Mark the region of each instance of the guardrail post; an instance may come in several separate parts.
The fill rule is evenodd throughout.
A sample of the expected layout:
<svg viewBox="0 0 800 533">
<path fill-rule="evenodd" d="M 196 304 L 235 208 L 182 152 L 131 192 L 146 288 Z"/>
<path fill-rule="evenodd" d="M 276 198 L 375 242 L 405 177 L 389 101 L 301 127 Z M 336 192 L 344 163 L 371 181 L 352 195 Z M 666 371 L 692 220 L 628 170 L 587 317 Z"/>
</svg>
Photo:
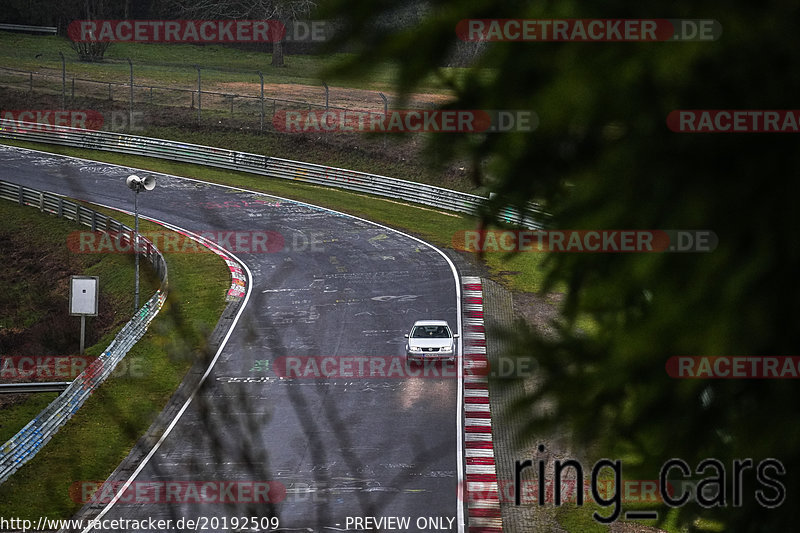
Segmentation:
<svg viewBox="0 0 800 533">
<path fill-rule="evenodd" d="M 59 197 L 58 198 L 58 202 L 57 213 L 59 218 L 63 218 L 63 198 Z"/>
<path fill-rule="evenodd" d="M 329 88 L 327 84 L 323 81 L 322 84 L 324 88 L 325 92 L 325 108 L 326 112 L 328 111 L 329 107 Z"/>
<path fill-rule="evenodd" d="M 96 214 L 98 214 L 94 211 L 92 211 L 91 220 L 91 228 L 92 232 L 95 232 L 96 230 Z"/>
<path fill-rule="evenodd" d="M 30 72 L 29 75 L 29 91 L 32 96 L 33 93 L 33 72 Z"/>
<path fill-rule="evenodd" d="M 264 125 L 264 80 L 262 71 L 257 71 L 260 78 L 260 130 L 263 131 Z"/>
<path fill-rule="evenodd" d="M 74 101 L 75 97 L 75 79 L 76 78 L 72 77 L 71 82 L 71 100 Z"/>
<path fill-rule="evenodd" d="M 45 212 L 44 197 L 44 192 L 40 192 L 39 195 L 39 207 L 41 212 L 43 213 Z"/>
<path fill-rule="evenodd" d="M 24 202 L 23 189 L 21 185 L 18 190 L 18 200 L 20 205 L 24 205 Z"/>
<path fill-rule="evenodd" d="M 108 86 L 108 99 L 109 101 L 113 101 L 112 85 L 109 81 Z"/>
</svg>

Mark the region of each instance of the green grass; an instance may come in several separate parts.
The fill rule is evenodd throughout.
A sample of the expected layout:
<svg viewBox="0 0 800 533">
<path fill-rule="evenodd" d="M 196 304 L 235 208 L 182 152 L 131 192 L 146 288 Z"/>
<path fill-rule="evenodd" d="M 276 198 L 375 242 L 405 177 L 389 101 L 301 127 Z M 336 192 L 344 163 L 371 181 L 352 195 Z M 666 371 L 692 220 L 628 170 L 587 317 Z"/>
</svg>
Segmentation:
<svg viewBox="0 0 800 533">
<path fill-rule="evenodd" d="M 0 328 L 27 330 L 50 316 L 44 312 L 63 302 L 65 316 L 67 312 L 68 287 L 65 280 L 68 275 L 94 275 L 99 277 L 101 305 L 109 301 L 105 319 L 109 329 L 95 344 L 87 346 L 85 352 L 88 357 L 99 355 L 131 315 L 133 308 L 133 260 L 128 256 L 107 254 L 99 255 L 77 254 L 69 252 L 66 245 L 70 234 L 87 228 L 51 215 L 44 215 L 34 208 L 23 206 L 0 199 L 0 217 L 3 221 L 0 236 L 3 240 L 26 248 L 5 251 L 5 256 L 27 254 L 27 259 L 37 261 L 50 274 L 43 276 L 29 270 L 30 265 L 20 268 L 20 263 L 13 261 L 6 267 L 0 306 L 5 310 Z M 27 424 L 33 416 L 46 406 L 55 394 L 28 395 L 27 400 L 4 409 L 0 425 L 0 443 L 5 442 Z M 144 267 L 142 278 L 142 293 L 154 293 L 158 286 L 158 280 Z M 80 321 L 74 316 L 71 321 L 67 318 L 68 335 L 76 337 Z M 51 324 L 49 334 L 64 337 L 64 323 Z M 87 318 L 87 339 L 96 338 L 94 318 Z M 56 355 L 79 355 L 79 345 L 76 338 L 71 351 Z M 41 353 L 15 353 L 15 355 L 48 355 Z M 50 285 L 41 286 L 42 278 L 51 281 Z M 47 338 L 39 338 L 39 342 L 47 344 Z"/>
<path fill-rule="evenodd" d="M 556 519 L 561 527 L 570 533 L 599 533 L 611 531 L 611 526 L 599 523 L 593 517 L 593 513 L 597 512 L 601 517 L 608 517 L 615 511 L 613 502 L 607 506 L 601 506 L 595 502 L 585 499 L 583 505 L 579 506 L 574 503 L 567 503 L 556 509 Z M 646 520 L 627 520 L 623 518 L 625 512 L 634 510 L 645 511 L 657 511 L 664 521 L 658 525 L 658 529 L 670 533 L 685 533 L 686 529 L 677 522 L 679 509 L 668 507 L 664 504 L 643 501 L 639 502 L 625 501 L 624 496 L 617 522 L 635 525 L 648 526 L 653 527 L 655 522 Z M 699 531 L 717 532 L 725 530 L 723 525 L 714 521 L 702 519 L 696 519 L 693 525 Z M 619 529 L 626 532 L 628 529 L 623 526 Z"/>
<path fill-rule="evenodd" d="M 515 289 L 525 292 L 535 292 L 541 288 L 545 280 L 547 272 L 545 264 L 548 253 L 526 252 L 515 253 L 499 252 L 486 252 L 485 259 L 494 277 L 502 280 Z"/>
<path fill-rule="evenodd" d="M 244 188 L 305 202 L 351 214 L 412 234 L 440 247 L 453 247 L 453 236 L 462 231 L 475 229 L 477 221 L 473 218 L 440 211 L 407 203 L 292 181 L 263 177 L 250 174 L 139 156 L 85 150 L 2 139 L 2 143 L 139 168 Z M 485 257 L 486 266 L 512 290 L 532 292 L 539 289 L 544 273 L 541 265 L 547 254 L 531 253 L 521 253 L 509 259 L 505 253 L 487 253 Z"/>
<path fill-rule="evenodd" d="M 350 56 L 344 53 L 328 55 L 285 55 L 286 68 L 271 68 L 271 54 L 219 45 L 112 43 L 104 55 L 105 61 L 98 63 L 80 62 L 68 39 L 60 36 L 38 36 L 0 31 L 0 65 L 25 70 L 51 69 L 60 73 L 62 67 L 59 52 L 63 53 L 67 63 L 68 75 L 107 81 L 126 82 L 129 76 L 128 57 L 133 61 L 137 84 L 148 85 L 147 81 L 163 83 L 173 87 L 196 87 L 197 75 L 194 64 L 203 67 L 202 78 L 207 82 L 240 82 L 259 83 L 257 71 L 263 72 L 266 83 L 283 83 L 321 85 L 322 71 L 345 62 Z M 368 82 L 344 79 L 328 80 L 329 85 L 384 91 L 391 91 L 398 72 L 396 67 L 385 65 L 371 74 Z M 429 78 L 421 89 L 428 92 L 446 94 L 447 92 L 435 78 Z M 459 78 L 463 69 L 449 68 L 443 70 L 447 75 Z"/>
<path fill-rule="evenodd" d="M 561 527 L 569 533 L 605 533 L 609 531 L 609 527 L 594 520 L 592 513 L 597 512 L 603 516 L 608 516 L 610 511 L 592 503 L 585 503 L 580 507 L 574 504 L 565 504 L 556 509 L 556 519 Z"/>
<path fill-rule="evenodd" d="M 216 147 L 294 160 L 299 159 L 305 162 L 388 176 L 484 196 L 487 191 L 483 188 L 476 188 L 472 182 L 466 179 L 452 179 L 444 183 L 440 173 L 417 160 L 410 158 L 404 160 L 375 157 L 374 151 L 327 145 L 311 144 L 307 141 L 293 139 L 291 135 L 270 133 L 259 135 L 250 133 L 204 129 L 199 132 L 176 127 L 151 127 L 138 135 Z M 375 139 L 365 140 L 364 147 Z"/>
<path fill-rule="evenodd" d="M 143 338 L 133 347 L 123 361 L 128 371 L 114 375 L 104 383 L 40 453 L 0 487 L 0 516 L 34 519 L 39 516 L 54 518 L 68 518 L 82 506 L 70 496 L 70 488 L 79 482 L 105 480 L 118 465 L 160 412 L 181 381 L 196 355 L 204 350 L 208 336 L 215 325 L 225 305 L 225 295 L 230 282 L 229 270 L 221 259 L 210 254 L 166 254 L 170 279 L 169 299 Z M 33 236 L 49 230 L 47 217 L 38 214 L 31 208 L 26 208 L 41 219 L 42 225 L 33 222 L 26 230 Z M 119 277 L 126 277 L 125 289 L 129 295 L 132 282 L 132 268 L 128 265 Z M 132 226 L 131 217 L 112 211 L 101 210 Z M 43 397 L 27 407 L 29 415 L 45 403 L 47 399 Z M 164 229 L 142 220 L 141 227 L 142 232 Z M 97 353 L 106 347 L 111 338 L 105 338 L 92 348 Z M 70 232 L 76 227 L 62 221 Z M 132 261 L 130 256 L 109 256 Z M 151 286 L 146 293 L 148 298 L 155 289 Z"/>
<path fill-rule="evenodd" d="M 57 397 L 58 393 L 38 393 L 29 395 L 23 402 L 2 409 L 2 423 L 0 423 L 0 443 L 5 443 L 17 433 L 54 399 Z"/>
</svg>

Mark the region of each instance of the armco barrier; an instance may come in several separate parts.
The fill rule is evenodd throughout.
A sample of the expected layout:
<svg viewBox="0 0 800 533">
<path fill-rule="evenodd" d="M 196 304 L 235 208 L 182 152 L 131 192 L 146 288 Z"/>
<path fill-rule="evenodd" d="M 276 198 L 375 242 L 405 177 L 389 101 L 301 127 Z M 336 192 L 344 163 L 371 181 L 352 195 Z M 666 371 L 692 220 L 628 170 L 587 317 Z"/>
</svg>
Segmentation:
<svg viewBox="0 0 800 533">
<path fill-rule="evenodd" d="M 489 201 L 483 197 L 425 184 L 384 176 L 243 152 L 180 142 L 101 131 L 61 127 L 53 127 L 24 122 L 11 122 L 12 128 L 7 121 L 0 130 L 0 138 L 38 142 L 166 159 L 252 173 L 275 178 L 288 179 L 382 196 L 461 213 L 475 214 Z M 502 215 L 504 221 L 533 229 L 543 228 L 547 215 L 534 204 L 530 204 L 523 214 L 512 208 L 505 209 Z"/>
<path fill-rule="evenodd" d="M 26 462 L 37 453 L 83 404 L 96 388 L 112 373 L 116 366 L 145 332 L 149 324 L 159 311 L 166 298 L 167 288 L 167 264 L 158 249 L 145 239 L 140 238 L 141 253 L 152 263 L 161 280 L 161 287 L 135 314 L 130 321 L 126 323 L 106 350 L 99 356 L 52 402 L 28 424 L 0 448 L 0 485 L 4 482 Z M 42 211 L 72 220 L 91 227 L 93 231 L 106 231 L 117 239 L 130 239 L 133 230 L 111 218 L 54 194 L 28 188 L 0 180 L 0 198 L 39 208 Z"/>
</svg>

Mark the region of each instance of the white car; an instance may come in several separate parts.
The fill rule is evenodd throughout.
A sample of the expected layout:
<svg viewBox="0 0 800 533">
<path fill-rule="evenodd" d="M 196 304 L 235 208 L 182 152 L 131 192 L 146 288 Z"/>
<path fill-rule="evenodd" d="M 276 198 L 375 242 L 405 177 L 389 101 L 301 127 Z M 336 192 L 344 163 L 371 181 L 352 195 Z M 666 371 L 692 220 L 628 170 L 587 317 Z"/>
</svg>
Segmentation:
<svg viewBox="0 0 800 533">
<path fill-rule="evenodd" d="M 447 359 L 454 361 L 457 354 L 455 339 L 459 338 L 459 334 L 453 334 L 447 322 L 442 320 L 421 320 L 415 322 L 409 334 L 405 334 L 406 342 L 406 357 L 408 362 L 441 359 Z"/>
</svg>

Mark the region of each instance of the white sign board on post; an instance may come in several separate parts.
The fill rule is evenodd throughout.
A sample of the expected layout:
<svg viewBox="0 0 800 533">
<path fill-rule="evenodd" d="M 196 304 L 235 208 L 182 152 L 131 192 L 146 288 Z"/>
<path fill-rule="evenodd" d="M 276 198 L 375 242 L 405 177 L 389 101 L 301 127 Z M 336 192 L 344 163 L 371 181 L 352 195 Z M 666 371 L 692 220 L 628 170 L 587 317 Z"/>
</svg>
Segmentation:
<svg viewBox="0 0 800 533">
<path fill-rule="evenodd" d="M 98 307 L 98 282 L 99 278 L 96 276 L 71 276 L 70 295 L 70 315 L 79 315 L 96 316 Z"/>
<path fill-rule="evenodd" d="M 84 350 L 85 336 L 85 316 L 97 316 L 98 312 L 99 288 L 99 278 L 96 276 L 71 276 L 70 283 L 70 315 L 81 315 L 80 353 L 83 354 Z"/>
</svg>

